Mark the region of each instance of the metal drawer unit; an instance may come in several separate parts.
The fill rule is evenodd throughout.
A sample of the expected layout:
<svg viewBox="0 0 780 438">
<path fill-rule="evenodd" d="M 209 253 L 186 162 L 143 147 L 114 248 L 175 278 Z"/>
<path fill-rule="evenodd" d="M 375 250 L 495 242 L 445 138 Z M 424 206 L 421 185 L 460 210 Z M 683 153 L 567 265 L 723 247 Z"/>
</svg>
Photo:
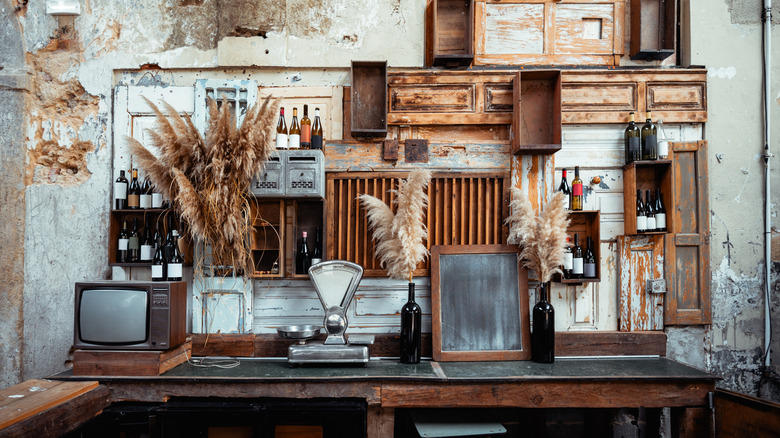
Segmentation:
<svg viewBox="0 0 780 438">
<path fill-rule="evenodd" d="M 258 197 L 316 198 L 320 199 L 324 198 L 325 184 L 324 156 L 321 150 L 281 150 L 265 164 L 264 170 L 251 183 L 251 193 Z"/>
</svg>

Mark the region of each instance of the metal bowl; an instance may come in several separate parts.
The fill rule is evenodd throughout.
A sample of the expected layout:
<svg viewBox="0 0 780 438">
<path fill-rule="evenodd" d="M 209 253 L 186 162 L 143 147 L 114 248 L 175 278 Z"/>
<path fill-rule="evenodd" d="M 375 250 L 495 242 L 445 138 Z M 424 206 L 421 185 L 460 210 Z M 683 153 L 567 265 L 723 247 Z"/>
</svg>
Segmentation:
<svg viewBox="0 0 780 438">
<path fill-rule="evenodd" d="M 320 331 L 321 326 L 311 325 L 290 325 L 288 326 L 281 326 L 277 328 L 277 332 L 282 338 L 287 339 L 302 340 L 314 338 Z"/>
</svg>

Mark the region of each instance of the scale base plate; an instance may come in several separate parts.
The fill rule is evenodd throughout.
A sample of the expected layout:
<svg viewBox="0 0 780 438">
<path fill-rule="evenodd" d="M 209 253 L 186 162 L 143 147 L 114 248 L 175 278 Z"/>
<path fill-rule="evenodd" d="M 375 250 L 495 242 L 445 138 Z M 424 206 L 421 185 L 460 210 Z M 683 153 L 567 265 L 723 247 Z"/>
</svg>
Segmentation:
<svg viewBox="0 0 780 438">
<path fill-rule="evenodd" d="M 313 365 L 360 365 L 365 366 L 369 361 L 369 353 L 368 346 L 364 345 L 325 345 L 321 342 L 314 342 L 303 344 L 293 344 L 288 347 L 288 362 L 291 366 L 312 364 Z"/>
</svg>

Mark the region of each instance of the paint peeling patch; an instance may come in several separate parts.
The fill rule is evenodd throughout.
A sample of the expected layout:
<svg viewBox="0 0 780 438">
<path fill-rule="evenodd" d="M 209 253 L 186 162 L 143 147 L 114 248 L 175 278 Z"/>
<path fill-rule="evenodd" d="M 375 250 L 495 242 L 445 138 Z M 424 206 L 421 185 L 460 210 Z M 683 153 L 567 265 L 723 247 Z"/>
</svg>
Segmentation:
<svg viewBox="0 0 780 438">
<path fill-rule="evenodd" d="M 24 396 L 25 395 L 20 395 L 17 394 L 8 396 L 10 398 L 23 398 Z"/>
<path fill-rule="evenodd" d="M 736 68 L 732 66 L 728 67 L 710 68 L 708 71 L 708 76 L 710 77 L 722 79 L 732 79 L 736 74 Z"/>
</svg>

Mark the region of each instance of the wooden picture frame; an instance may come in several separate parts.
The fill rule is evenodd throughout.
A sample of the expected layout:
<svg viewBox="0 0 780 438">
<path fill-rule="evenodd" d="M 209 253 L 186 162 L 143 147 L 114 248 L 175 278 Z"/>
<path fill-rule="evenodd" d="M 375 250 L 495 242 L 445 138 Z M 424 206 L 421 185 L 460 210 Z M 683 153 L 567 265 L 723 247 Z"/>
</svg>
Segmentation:
<svg viewBox="0 0 780 438">
<path fill-rule="evenodd" d="M 530 322 L 527 271 L 517 259 L 518 247 L 514 245 L 436 245 L 431 248 L 431 266 L 433 358 L 437 361 L 484 361 L 529 360 L 531 355 L 530 342 Z"/>
</svg>

